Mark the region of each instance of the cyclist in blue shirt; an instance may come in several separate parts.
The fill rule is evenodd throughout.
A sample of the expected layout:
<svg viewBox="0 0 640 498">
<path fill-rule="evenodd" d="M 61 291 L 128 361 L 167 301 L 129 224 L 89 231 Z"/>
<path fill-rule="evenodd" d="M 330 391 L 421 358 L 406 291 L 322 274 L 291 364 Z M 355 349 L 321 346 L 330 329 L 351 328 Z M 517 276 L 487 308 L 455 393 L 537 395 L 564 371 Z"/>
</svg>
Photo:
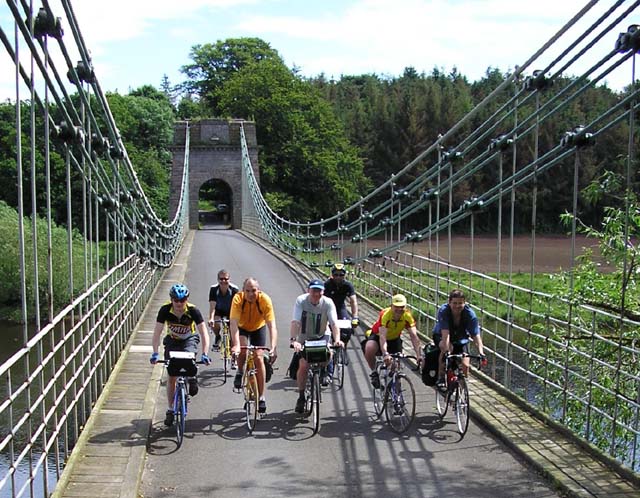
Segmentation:
<svg viewBox="0 0 640 498">
<path fill-rule="evenodd" d="M 469 353 L 468 341 L 473 340 L 477 347 L 479 355 L 484 356 L 483 344 L 478 321 L 476 314 L 466 302 L 465 296 L 462 290 L 456 289 L 450 292 L 448 302 L 440 306 L 438 310 L 436 323 L 432 332 L 434 342 L 440 347 L 439 375 L 438 386 L 444 385 L 444 368 L 443 359 L 446 352 L 454 354 Z M 470 363 L 470 358 L 463 358 L 462 363 L 463 374 L 468 375 Z"/>
</svg>

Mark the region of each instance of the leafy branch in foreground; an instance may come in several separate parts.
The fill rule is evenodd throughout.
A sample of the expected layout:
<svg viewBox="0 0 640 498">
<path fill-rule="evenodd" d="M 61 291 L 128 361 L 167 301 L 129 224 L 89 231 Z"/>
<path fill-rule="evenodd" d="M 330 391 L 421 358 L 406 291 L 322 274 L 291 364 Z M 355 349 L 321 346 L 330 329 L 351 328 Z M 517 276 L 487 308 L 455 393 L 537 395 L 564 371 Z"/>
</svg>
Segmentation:
<svg viewBox="0 0 640 498">
<path fill-rule="evenodd" d="M 597 239 L 600 252 L 606 266 L 614 269 L 610 272 L 603 271 L 596 261 L 591 250 L 587 248 L 578 259 L 579 263 L 574 270 L 574 288 L 566 291 L 581 302 L 613 312 L 634 320 L 640 320 L 640 290 L 638 285 L 640 250 L 638 243 L 640 239 L 640 204 L 637 196 L 632 190 L 623 188 L 623 179 L 617 174 L 606 171 L 583 190 L 584 198 L 588 203 L 597 203 L 607 198 L 611 204 L 603 208 L 604 216 L 600 227 L 587 226 L 576 216 L 576 228 L 579 233 Z M 566 213 L 561 216 L 562 223 L 570 227 L 574 220 L 573 213 Z"/>
</svg>

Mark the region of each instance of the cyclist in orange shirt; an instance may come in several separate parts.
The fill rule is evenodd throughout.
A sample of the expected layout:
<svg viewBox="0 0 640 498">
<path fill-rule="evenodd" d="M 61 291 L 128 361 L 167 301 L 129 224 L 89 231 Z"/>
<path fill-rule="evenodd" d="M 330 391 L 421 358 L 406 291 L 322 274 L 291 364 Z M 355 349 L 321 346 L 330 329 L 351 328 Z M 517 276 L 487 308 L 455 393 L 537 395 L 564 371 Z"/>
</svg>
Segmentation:
<svg viewBox="0 0 640 498">
<path fill-rule="evenodd" d="M 253 345 L 259 347 L 270 347 L 269 355 L 271 364 L 275 362 L 277 357 L 277 330 L 275 316 L 271 299 L 267 294 L 261 291 L 257 279 L 249 277 L 243 282 L 243 290 L 235 294 L 232 300 L 230 314 L 230 331 L 232 339 L 232 352 L 238 356 L 238 368 L 234 380 L 234 388 L 240 389 L 242 381 L 243 369 L 246 357 L 246 350 L 241 349 L 241 346 Z M 259 395 L 258 410 L 261 414 L 266 412 L 266 400 L 264 395 L 266 372 L 263 357 L 263 350 L 259 349 L 256 356 L 256 369 Z M 269 332 L 270 345 L 267 344 L 267 328 Z"/>
<path fill-rule="evenodd" d="M 417 358 L 421 358 L 421 346 L 414 318 L 406 307 L 407 303 L 405 296 L 401 294 L 397 294 L 392 297 L 391 307 L 381 310 L 377 320 L 371 329 L 364 347 L 365 358 L 371 371 L 370 377 L 372 385 L 376 388 L 381 387 L 377 371 L 375 370 L 376 356 L 381 354 L 384 358 L 387 365 L 390 361 L 389 353 L 397 353 L 402 351 L 401 332 L 406 329 L 409 333 Z"/>
</svg>

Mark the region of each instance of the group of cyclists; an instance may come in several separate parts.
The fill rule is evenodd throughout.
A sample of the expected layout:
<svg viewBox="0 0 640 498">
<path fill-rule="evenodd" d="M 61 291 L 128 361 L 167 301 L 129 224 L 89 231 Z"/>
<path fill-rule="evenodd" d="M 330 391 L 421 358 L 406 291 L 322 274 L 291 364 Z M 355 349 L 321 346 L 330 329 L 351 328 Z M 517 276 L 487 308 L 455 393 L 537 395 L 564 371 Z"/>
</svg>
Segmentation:
<svg viewBox="0 0 640 498">
<path fill-rule="evenodd" d="M 305 405 L 304 391 L 308 367 L 304 347 L 306 341 L 322 341 L 337 348 L 346 346 L 354 329 L 360 325 L 356 293 L 353 284 L 346 279 L 345 264 L 337 263 L 332 266 L 330 278 L 325 281 L 314 279 L 308 283 L 307 291 L 296 298 L 290 330 L 290 346 L 299 357 L 296 376 L 298 395 L 295 406 L 296 413 L 302 413 Z M 209 325 L 213 333 L 213 349 L 220 345 L 220 320 L 228 317 L 233 355 L 238 359 L 233 388 L 239 389 L 241 385 L 247 345 L 268 350 L 269 362 L 274 363 L 278 357 L 277 344 L 278 333 L 272 300 L 260 287 L 259 282 L 253 277 L 246 278 L 241 289 L 230 281 L 230 273 L 222 268 L 217 274 L 217 283 L 211 286 L 209 294 Z M 170 301 L 162 306 L 158 312 L 152 340 L 153 351 L 150 361 L 154 365 L 159 359 L 159 349 L 162 332 L 167 330 L 163 340 L 165 361 L 169 358 L 169 352 L 178 350 L 196 353 L 202 341 L 202 363 L 209 365 L 209 336 L 204 318 L 196 306 L 188 302 L 189 290 L 184 284 L 174 284 L 169 291 Z M 390 354 L 402 351 L 401 333 L 407 330 L 417 358 L 421 358 L 422 348 L 415 322 L 404 294 L 393 295 L 390 306 L 381 310 L 376 321 L 366 333 L 363 348 L 365 359 L 371 371 L 370 380 L 375 389 L 381 385 L 375 369 L 376 356 L 382 356 L 387 365 L 391 360 Z M 457 289 L 450 292 L 447 302 L 439 307 L 432 337 L 441 352 L 437 386 L 442 387 L 444 376 L 443 357 L 445 352 L 458 353 L 469 353 L 469 342 L 474 341 L 480 355 L 484 358 L 484 349 L 477 316 L 467 303 L 463 292 Z M 263 349 L 256 349 L 255 362 L 259 394 L 258 413 L 266 413 L 265 382 L 266 374 Z M 168 427 L 174 423 L 172 405 L 176 378 L 170 376 L 166 386 L 168 407 L 164 422 Z M 331 350 L 327 348 L 329 356 L 322 380 L 323 385 L 330 384 L 332 372 Z M 197 378 L 189 378 L 189 392 L 193 397 L 198 391 Z M 351 320 L 351 327 L 340 328 L 337 320 Z M 469 359 L 463 359 L 463 372 L 468 375 Z"/>
</svg>

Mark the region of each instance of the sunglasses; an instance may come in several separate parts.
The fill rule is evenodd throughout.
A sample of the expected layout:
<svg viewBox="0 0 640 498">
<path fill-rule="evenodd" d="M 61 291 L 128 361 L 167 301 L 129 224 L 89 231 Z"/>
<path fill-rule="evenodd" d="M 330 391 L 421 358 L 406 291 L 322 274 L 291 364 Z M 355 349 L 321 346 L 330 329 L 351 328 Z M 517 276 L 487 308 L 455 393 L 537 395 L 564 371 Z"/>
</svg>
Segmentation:
<svg viewBox="0 0 640 498">
<path fill-rule="evenodd" d="M 217 279 L 220 281 L 229 281 L 229 278 L 228 277 L 224 278 L 226 277 L 221 277 Z"/>
<path fill-rule="evenodd" d="M 185 298 L 179 299 L 172 299 L 173 302 L 180 303 L 185 303 L 187 300 L 186 296 Z"/>
<path fill-rule="evenodd" d="M 347 274 L 343 273 L 333 273 L 333 276 L 336 277 L 343 277 Z"/>
</svg>

